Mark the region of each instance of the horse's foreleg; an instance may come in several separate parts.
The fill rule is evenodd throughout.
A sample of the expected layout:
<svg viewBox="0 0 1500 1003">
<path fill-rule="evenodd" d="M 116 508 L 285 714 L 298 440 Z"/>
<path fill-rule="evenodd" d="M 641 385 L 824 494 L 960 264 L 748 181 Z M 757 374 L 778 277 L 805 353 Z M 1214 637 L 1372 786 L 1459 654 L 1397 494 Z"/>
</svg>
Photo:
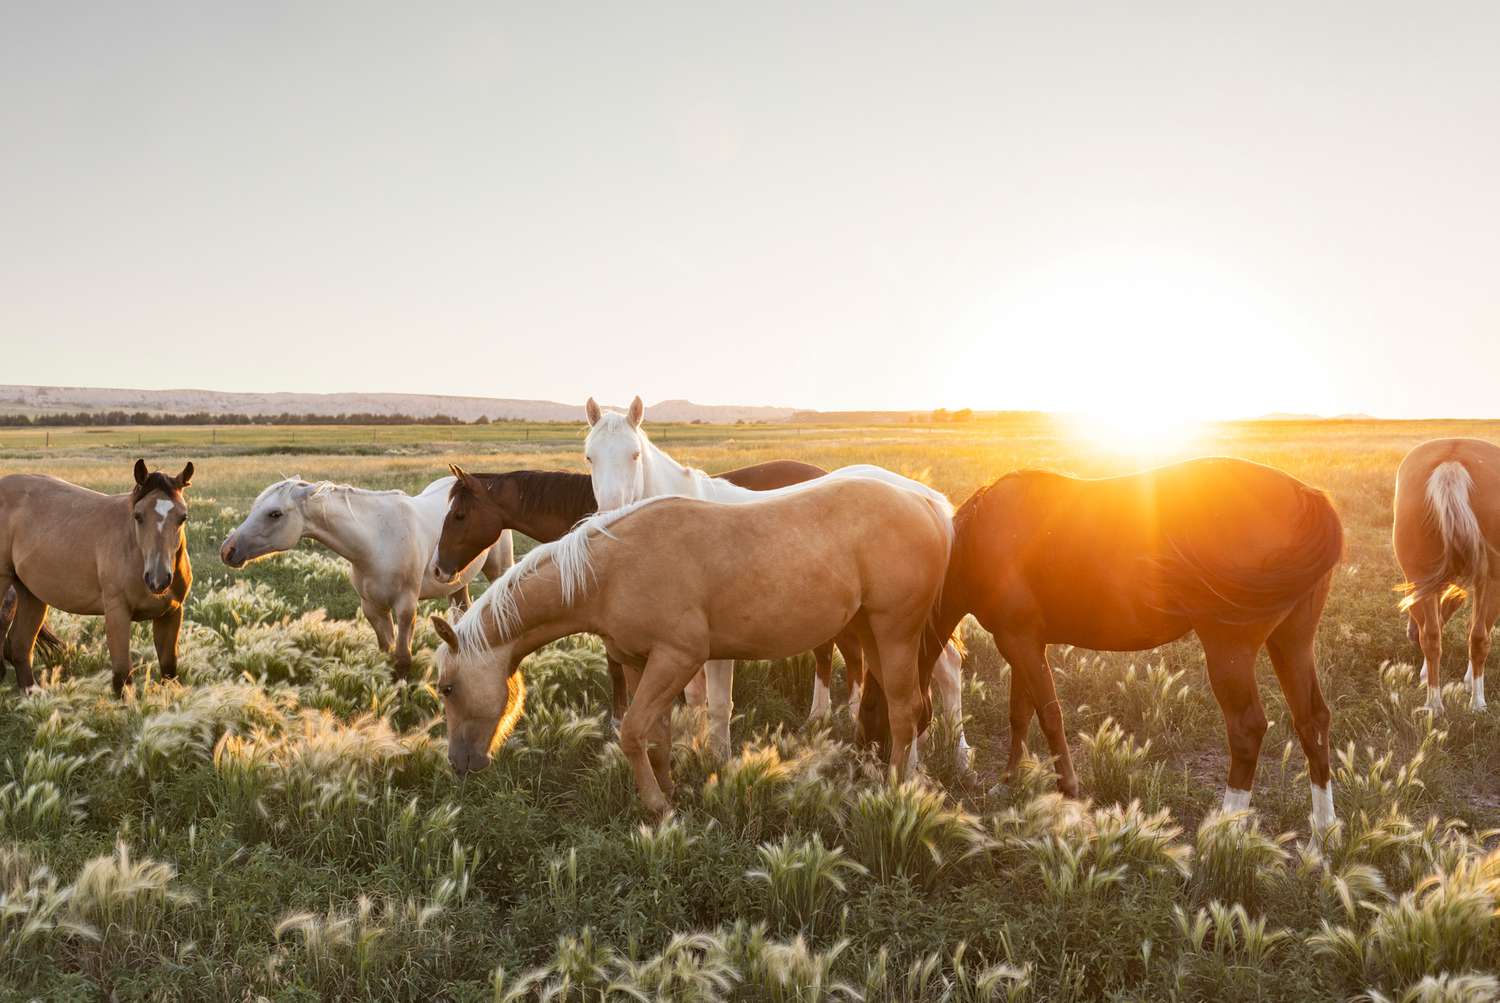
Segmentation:
<svg viewBox="0 0 1500 1003">
<path fill-rule="evenodd" d="M 129 610 L 123 605 L 117 604 L 106 607 L 105 615 L 107 644 L 112 670 L 112 686 L 116 697 L 122 695 L 124 688 L 131 681 L 132 667 L 130 645 L 132 621 Z"/>
<path fill-rule="evenodd" d="M 719 759 L 727 759 L 731 750 L 731 723 L 733 712 L 733 684 L 735 665 L 734 660 L 715 660 L 705 663 L 701 676 L 706 681 L 710 750 Z"/>
<path fill-rule="evenodd" d="M 994 636 L 1000 653 L 1010 665 L 1012 673 L 1011 706 L 1011 757 L 1008 769 L 1011 776 L 1025 750 L 1024 741 L 1033 711 L 1037 714 L 1057 771 L 1059 790 L 1068 797 L 1078 797 L 1078 783 L 1067 742 L 1062 713 L 1047 657 L 1045 644 L 1037 638 L 995 630 L 991 624 L 980 621 Z"/>
<path fill-rule="evenodd" d="M 919 684 L 917 665 L 917 639 L 895 631 L 875 629 L 875 637 L 880 681 L 886 700 L 891 734 L 889 764 L 901 779 L 905 779 L 913 763 L 917 737 L 930 719 L 926 697 Z"/>
<path fill-rule="evenodd" d="M 18 687 L 24 691 L 32 688 L 35 684 L 32 662 L 36 639 L 45 621 L 47 606 L 16 581 L 14 617 L 5 638 L 6 655 L 15 667 Z"/>
<path fill-rule="evenodd" d="M 162 679 L 175 679 L 177 675 L 178 642 L 183 615 L 183 608 L 178 606 L 152 621 L 153 640 Z"/>
<path fill-rule="evenodd" d="M 815 675 L 809 717 L 814 719 L 827 716 L 831 710 L 832 660 L 833 641 L 828 641 L 814 648 L 814 671 Z"/>
<path fill-rule="evenodd" d="M 1255 661 L 1258 650 L 1267 639 L 1265 631 L 1254 626 L 1233 627 L 1217 624 L 1197 624 L 1196 628 L 1205 650 L 1207 670 L 1212 689 L 1225 720 L 1230 760 L 1229 772 L 1222 807 L 1225 812 L 1248 810 L 1261 745 L 1268 726 L 1255 679 Z M 1304 697 L 1305 711 L 1312 712 L 1310 697 Z"/>
<path fill-rule="evenodd" d="M 693 656 L 658 648 L 651 653 L 635 687 L 630 706 L 625 712 L 620 731 L 620 747 L 632 767 L 638 791 L 648 812 L 660 818 L 672 809 L 665 791 L 671 789 L 670 764 L 670 718 L 666 716 L 667 726 L 663 736 L 663 718 L 670 713 L 672 702 L 702 665 Z"/>
<path fill-rule="evenodd" d="M 848 687 L 848 710 L 852 719 L 858 720 L 865 674 L 864 669 L 863 651 L 857 631 L 847 628 L 835 638 L 835 644 L 845 662 L 845 674 Z"/>
<path fill-rule="evenodd" d="M 416 600 L 412 597 L 402 597 L 392 611 L 396 633 L 393 657 L 393 678 L 398 681 L 409 678 L 412 663 L 411 642 L 415 624 L 416 612 Z"/>
<path fill-rule="evenodd" d="M 394 630 L 390 609 L 378 603 L 361 597 L 361 609 L 376 634 L 378 648 L 382 653 L 389 654 L 392 650 Z"/>
<path fill-rule="evenodd" d="M 622 721 L 629 702 L 629 696 L 624 668 L 612 658 L 606 661 L 611 683 L 611 730 L 618 738 Z"/>
</svg>

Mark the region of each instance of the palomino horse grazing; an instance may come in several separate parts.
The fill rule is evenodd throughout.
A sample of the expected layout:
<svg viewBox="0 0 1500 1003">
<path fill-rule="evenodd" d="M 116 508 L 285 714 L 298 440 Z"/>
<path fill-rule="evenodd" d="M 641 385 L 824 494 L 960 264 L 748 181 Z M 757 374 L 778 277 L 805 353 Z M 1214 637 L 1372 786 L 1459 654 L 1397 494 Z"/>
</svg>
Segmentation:
<svg viewBox="0 0 1500 1003">
<path fill-rule="evenodd" d="M 447 597 L 460 606 L 468 606 L 470 582 L 482 568 L 493 582 L 513 563 L 512 537 L 505 533 L 496 546 L 483 550 L 445 582 L 432 575 L 430 558 L 441 529 L 452 477 L 440 478 L 414 497 L 400 491 L 371 491 L 326 482 L 310 483 L 294 477 L 271 484 L 256 498 L 247 517 L 224 541 L 219 555 L 225 564 L 236 569 L 250 561 L 293 548 L 304 538 L 314 539 L 350 562 L 350 579 L 361 600 L 361 608 L 374 629 L 381 651 L 393 654 L 395 678 L 405 678 L 411 666 L 410 640 L 420 599 Z"/>
<path fill-rule="evenodd" d="M 744 503 L 757 499 L 753 490 L 681 465 L 651 441 L 641 427 L 645 405 L 637 395 L 626 414 L 602 411 L 592 397 L 585 404 L 590 430 L 584 444 L 595 495 L 601 511 L 609 511 L 655 495 L 678 495 L 728 503 Z M 704 666 L 710 714 L 719 746 L 728 750 L 734 666 L 732 662 L 717 661 Z M 945 711 L 957 725 L 958 762 L 966 767 L 971 754 L 962 727 L 960 671 L 961 659 L 955 649 L 939 662 L 933 678 Z M 830 690 L 821 670 L 816 681 L 812 715 L 827 714 Z M 868 468 L 875 476 L 928 492 L 932 489 L 876 467 Z M 858 708 L 860 700 L 859 679 L 851 674 L 850 708 Z"/>
<path fill-rule="evenodd" d="M 1334 821 L 1329 765 L 1329 713 L 1317 684 L 1314 636 L 1343 543 L 1341 522 L 1326 496 L 1281 471 L 1235 459 L 1208 457 L 1114 479 L 1085 480 L 1039 471 L 1014 472 L 977 491 L 955 515 L 956 543 L 932 631 L 924 640 L 922 664 L 928 666 L 941 639 L 970 611 L 993 636 L 999 651 L 1012 668 L 1010 772 L 1020 760 L 1033 712 L 1038 714 L 1058 770 L 1062 792 L 1076 796 L 1077 786 L 1046 652 L 1049 642 L 1100 650 L 1134 651 L 1157 647 L 1194 630 L 1204 647 L 1210 684 L 1226 720 L 1230 758 L 1225 810 L 1248 808 L 1259 749 L 1267 724 L 1256 686 L 1254 666 L 1259 648 L 1266 646 L 1307 759 L 1316 832 Z"/>
<path fill-rule="evenodd" d="M 158 660 L 163 678 L 175 678 L 182 607 L 193 580 L 184 531 L 188 510 L 183 494 L 194 472 L 191 462 L 175 477 L 148 469 L 142 459 L 134 464 L 134 487 L 126 494 L 106 495 L 47 476 L 16 475 L 0 478 L 0 594 L 13 585 L 17 596 L 15 616 L 7 636 L 4 655 L 16 669 L 18 686 L 33 687 L 32 650 L 50 606 L 75 614 L 104 616 L 114 692 L 119 695 L 131 678 L 130 634 L 133 621 L 151 620 Z"/>
<path fill-rule="evenodd" d="M 433 574 L 439 581 L 449 580 L 457 568 L 464 567 L 508 530 L 515 530 L 541 543 L 555 541 L 597 510 L 590 476 L 566 472 L 525 470 L 494 474 L 472 474 L 455 465 L 449 465 L 455 479 L 433 562 Z M 825 475 L 823 468 L 796 461 L 778 459 L 715 475 L 753 491 L 774 490 Z M 818 693 L 825 695 L 822 712 L 826 714 L 834 641 L 814 648 L 816 677 L 813 714 L 819 714 Z M 863 673 L 858 637 L 847 630 L 837 638 L 855 694 L 851 717 L 857 704 L 857 689 Z M 607 662 L 612 684 L 611 719 L 616 733 L 628 702 L 624 672 L 612 658 Z"/>
<path fill-rule="evenodd" d="M 1409 632 L 1422 649 L 1429 707 L 1437 714 L 1444 710 L 1439 683 L 1442 627 L 1470 593 L 1474 604 L 1468 640 L 1469 668 L 1464 680 L 1472 686 L 1472 707 L 1485 708 L 1484 669 L 1490 647 L 1490 633 L 1500 615 L 1500 564 L 1491 552 L 1500 546 L 1500 447 L 1477 439 L 1445 438 L 1420 444 L 1405 457 L 1398 470 L 1395 490 L 1393 540 L 1395 553 L 1406 580 L 1407 595 L 1401 607 L 1409 612 Z"/>
<path fill-rule="evenodd" d="M 438 689 L 445 701 L 450 761 L 459 773 L 488 765 L 513 674 L 525 655 L 562 636 L 582 632 L 600 634 L 610 654 L 626 666 L 633 698 L 623 720 L 620 741 L 647 810 L 659 815 L 670 810 L 671 703 L 708 659 L 783 658 L 810 649 L 852 622 L 861 637 L 869 671 L 888 698 L 892 765 L 900 772 L 931 710 L 917 678 L 917 651 L 944 576 L 952 539 L 951 509 L 945 501 L 868 478 L 836 474 L 734 506 L 676 497 L 655 498 L 593 517 L 557 542 L 538 546 L 480 598 L 455 628 L 439 617 Z"/>
</svg>

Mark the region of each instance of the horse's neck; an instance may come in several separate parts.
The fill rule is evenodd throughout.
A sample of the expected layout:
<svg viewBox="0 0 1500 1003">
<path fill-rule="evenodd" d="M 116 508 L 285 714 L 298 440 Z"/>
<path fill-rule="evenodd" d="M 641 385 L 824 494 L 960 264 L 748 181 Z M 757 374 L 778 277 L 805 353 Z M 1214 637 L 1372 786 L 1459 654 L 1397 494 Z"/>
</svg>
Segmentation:
<svg viewBox="0 0 1500 1003">
<path fill-rule="evenodd" d="M 510 641 L 501 640 L 499 615 L 485 615 L 482 621 L 485 639 L 489 648 L 508 643 L 516 647 L 516 662 L 548 643 L 587 630 L 593 618 L 594 600 L 592 595 L 575 596 L 572 604 L 565 602 L 558 568 L 553 563 L 535 570 L 513 585 L 516 621 L 518 625 Z"/>
<path fill-rule="evenodd" d="M 382 534 L 369 497 L 335 490 L 310 497 L 304 504 L 303 511 L 305 522 L 304 537 L 313 539 L 357 566 L 368 564 L 378 551 Z"/>
<path fill-rule="evenodd" d="M 645 491 L 647 497 L 666 495 L 679 495 L 723 502 L 735 502 L 754 497 L 755 492 L 681 465 L 653 443 L 645 439 L 643 454 L 646 461 Z"/>
<path fill-rule="evenodd" d="M 506 475 L 500 475 L 485 484 L 490 500 L 499 508 L 505 528 L 515 530 L 538 542 L 550 542 L 563 536 L 580 520 L 590 514 L 590 511 L 568 512 L 546 511 L 530 506 L 526 495 L 517 484 L 506 479 Z"/>
</svg>

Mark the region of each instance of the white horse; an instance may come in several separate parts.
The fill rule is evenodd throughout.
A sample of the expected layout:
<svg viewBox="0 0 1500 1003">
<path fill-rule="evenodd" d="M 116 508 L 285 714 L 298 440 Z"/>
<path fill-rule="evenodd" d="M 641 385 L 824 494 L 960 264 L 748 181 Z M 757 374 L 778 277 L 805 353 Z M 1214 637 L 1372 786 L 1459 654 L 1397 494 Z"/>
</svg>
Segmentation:
<svg viewBox="0 0 1500 1003">
<path fill-rule="evenodd" d="M 513 540 L 510 531 L 447 582 L 437 580 L 432 573 L 433 555 L 447 509 L 449 491 L 456 478 L 449 476 L 436 480 L 415 497 L 400 491 L 372 491 L 324 481 L 312 483 L 293 477 L 271 484 L 256 498 L 246 519 L 226 537 L 219 553 L 223 562 L 233 568 L 294 547 L 304 538 L 314 539 L 350 562 L 350 578 L 383 652 L 394 653 L 394 674 L 404 679 L 411 665 L 410 645 L 419 599 L 447 597 L 460 609 L 469 605 L 469 584 L 481 569 L 494 582 L 514 563 Z"/>
<path fill-rule="evenodd" d="M 767 492 L 751 490 L 678 463 L 650 441 L 642 427 L 644 404 L 637 395 L 626 414 L 603 411 L 592 397 L 586 402 L 586 414 L 590 429 L 585 440 L 585 455 L 589 464 L 598 511 L 609 512 L 655 496 L 678 495 L 731 504 L 752 502 L 773 495 L 803 490 L 825 478 Z M 711 740 L 721 754 L 729 752 L 734 662 L 724 660 L 708 662 L 687 692 L 689 702 L 703 704 L 706 688 Z M 961 768 L 967 769 L 972 754 L 962 728 L 960 654 L 951 643 L 939 658 L 932 675 L 940 709 L 957 724 L 957 757 Z M 947 498 L 933 488 L 874 465 L 852 465 L 832 472 L 826 477 L 862 477 L 875 479 L 937 499 L 952 507 Z M 828 707 L 827 692 L 814 692 L 814 715 Z M 851 711 L 856 710 L 857 695 L 851 694 Z"/>
</svg>

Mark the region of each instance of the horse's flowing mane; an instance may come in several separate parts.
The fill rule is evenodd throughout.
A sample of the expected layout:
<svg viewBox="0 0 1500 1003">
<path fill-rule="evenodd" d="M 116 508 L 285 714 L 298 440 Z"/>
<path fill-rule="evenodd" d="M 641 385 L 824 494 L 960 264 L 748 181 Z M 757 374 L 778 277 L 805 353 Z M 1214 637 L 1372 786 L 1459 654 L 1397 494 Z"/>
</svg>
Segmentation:
<svg viewBox="0 0 1500 1003">
<path fill-rule="evenodd" d="M 352 485 L 325 480 L 310 482 L 295 474 L 269 485 L 258 495 L 252 504 L 252 508 L 263 500 L 276 494 L 284 494 L 297 487 L 309 487 L 313 489 L 309 497 L 315 497 L 332 494 L 350 494 L 364 496 L 395 496 L 412 497 L 399 489 L 379 490 L 360 488 Z"/>
<path fill-rule="evenodd" d="M 523 506 L 529 511 L 545 516 L 555 516 L 576 521 L 594 513 L 596 506 L 591 477 L 587 474 L 560 471 L 518 470 L 501 473 L 471 475 L 492 489 L 504 483 L 513 485 Z M 462 482 L 456 482 L 450 494 L 451 498 L 460 491 Z"/>
<path fill-rule="evenodd" d="M 681 496 L 664 495 L 650 497 L 606 513 L 597 513 L 581 521 L 567 534 L 555 541 L 538 545 L 518 561 L 474 602 L 455 627 L 460 643 L 460 652 L 465 655 L 477 654 L 489 646 L 485 633 L 485 622 L 493 623 L 499 635 L 498 644 L 513 640 L 521 626 L 519 603 L 520 585 L 549 561 L 558 570 L 562 599 L 565 606 L 571 606 L 592 583 L 593 573 L 590 551 L 592 537 L 596 534 L 611 536 L 607 528 L 633 512 L 663 499 Z"/>
</svg>

